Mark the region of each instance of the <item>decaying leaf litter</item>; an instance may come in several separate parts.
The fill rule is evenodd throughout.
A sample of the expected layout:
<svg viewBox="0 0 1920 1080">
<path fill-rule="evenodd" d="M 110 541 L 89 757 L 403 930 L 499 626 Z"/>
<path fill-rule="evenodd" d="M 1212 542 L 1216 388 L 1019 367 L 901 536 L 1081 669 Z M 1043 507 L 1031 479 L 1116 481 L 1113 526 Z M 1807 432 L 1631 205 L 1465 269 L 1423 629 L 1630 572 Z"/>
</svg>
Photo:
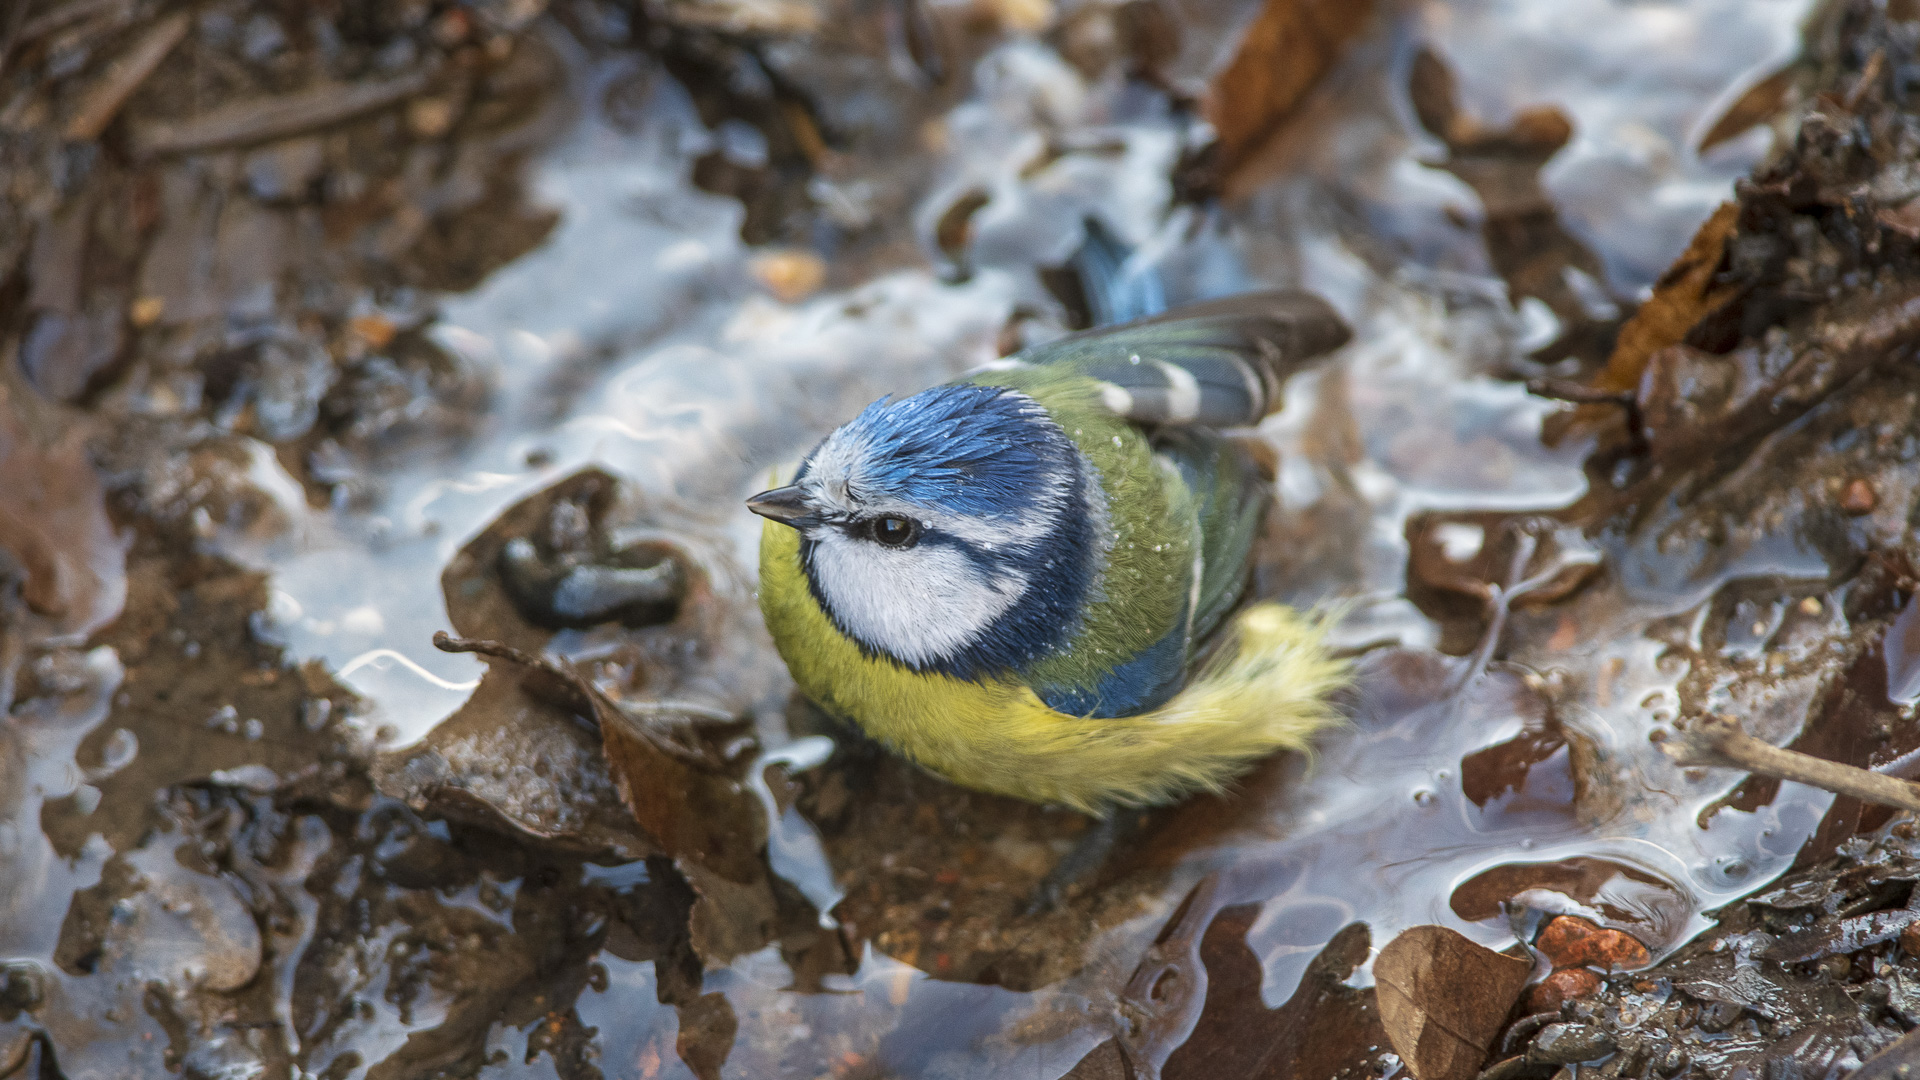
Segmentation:
<svg viewBox="0 0 1920 1080">
<path fill-rule="evenodd" d="M 1915 1023 L 1907 819 L 1791 782 L 1675 764 L 1650 737 L 1727 714 L 1762 741 L 1898 774 L 1914 748 L 1911 305 L 1914 15 L 1898 4 L 1567 4 L 1527 21 L 1510 4 L 731 4 L 205 4 L 72 1 L 15 6 L 0 29 L 4 374 L 0 541 L 7 551 L 0 1075 L 958 1075 L 1541 1076 L 1586 1060 L 1612 1075 L 1836 1074 L 1873 1057 Z M 1176 301 L 1266 283 L 1313 287 L 1342 308 L 1358 340 L 1263 429 L 1279 485 L 1257 591 L 1301 603 L 1344 598 L 1362 678 L 1319 762 L 1269 761 L 1234 793 L 1146 815 L 1125 852 L 1056 912 L 1022 915 L 1023 899 L 1086 822 L 950 788 L 846 737 L 795 701 L 753 615 L 741 495 L 868 399 L 930 382 L 1086 317 L 1057 274 L 1091 212 L 1157 264 Z"/>
</svg>

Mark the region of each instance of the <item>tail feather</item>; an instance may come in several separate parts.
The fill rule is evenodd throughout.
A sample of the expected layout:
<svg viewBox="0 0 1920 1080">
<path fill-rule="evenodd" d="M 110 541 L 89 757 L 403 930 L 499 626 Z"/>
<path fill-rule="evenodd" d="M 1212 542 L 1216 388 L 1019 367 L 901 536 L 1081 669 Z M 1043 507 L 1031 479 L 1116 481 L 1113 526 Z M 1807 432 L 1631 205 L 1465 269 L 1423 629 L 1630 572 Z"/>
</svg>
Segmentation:
<svg viewBox="0 0 1920 1080">
<path fill-rule="evenodd" d="M 1085 219 L 1085 239 L 1069 261 L 1068 268 L 1077 280 L 1079 293 L 1092 327 L 1104 327 L 1156 316 L 1165 311 L 1167 306 L 1164 281 L 1157 267 L 1138 258 L 1134 249 L 1122 240 L 1095 215 Z"/>
<path fill-rule="evenodd" d="M 1278 407 L 1285 380 L 1317 358 L 1345 344 L 1351 332 L 1327 302 L 1304 292 L 1276 289 L 1191 305 L 1137 322 L 1085 332 L 1029 349 L 1018 358 L 1030 364 L 1066 365 L 1105 384 L 1104 397 L 1114 411 L 1134 422 L 1228 427 L 1254 423 Z"/>
<path fill-rule="evenodd" d="M 1232 637 L 1187 687 L 1160 708 L 1134 718 L 1090 720 L 1050 713 L 1046 719 L 1028 718 L 994 734 L 999 761 L 977 750 L 962 763 L 925 761 L 963 783 L 1101 815 L 1112 807 L 1162 804 L 1199 790 L 1220 791 L 1256 760 L 1282 750 L 1307 751 L 1314 734 L 1340 721 L 1329 696 L 1348 681 L 1347 665 L 1324 649 L 1321 623 L 1277 604 L 1263 603 L 1244 610 L 1233 623 Z"/>
</svg>

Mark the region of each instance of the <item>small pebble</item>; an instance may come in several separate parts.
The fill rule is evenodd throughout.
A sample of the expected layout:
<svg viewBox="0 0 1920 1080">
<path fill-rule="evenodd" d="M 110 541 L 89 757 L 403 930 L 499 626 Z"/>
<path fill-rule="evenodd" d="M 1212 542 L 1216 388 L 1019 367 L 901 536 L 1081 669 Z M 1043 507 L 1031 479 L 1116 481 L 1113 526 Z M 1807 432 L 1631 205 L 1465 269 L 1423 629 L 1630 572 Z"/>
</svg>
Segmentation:
<svg viewBox="0 0 1920 1080">
<path fill-rule="evenodd" d="M 437 98 L 420 98 L 408 104 L 405 115 L 408 128 L 415 136 L 425 139 L 439 138 L 452 128 L 455 114 L 454 105 L 448 100 Z"/>
<path fill-rule="evenodd" d="M 1602 1029 L 1591 1025 L 1571 1023 L 1555 1023 L 1544 1026 L 1530 1043 L 1526 1052 L 1527 1061 L 1541 1064 L 1569 1064 L 1588 1061 L 1611 1054 L 1617 1047 L 1616 1040 Z"/>
<path fill-rule="evenodd" d="M 374 350 L 384 349 L 395 337 L 398 329 L 392 321 L 382 315 L 370 314 L 353 317 L 349 322 L 349 330 Z"/>
<path fill-rule="evenodd" d="M 1584 967 L 1555 970 L 1539 983 L 1529 988 L 1524 1011 L 1530 1014 L 1558 1012 L 1565 1002 L 1591 996 L 1601 988 L 1602 980 L 1597 973 Z"/>
<path fill-rule="evenodd" d="M 1841 508 L 1850 515 L 1861 515 L 1870 513 L 1877 507 L 1877 495 L 1873 487 L 1867 480 L 1857 478 L 1850 482 L 1844 490 L 1840 502 Z"/>
<path fill-rule="evenodd" d="M 12 960 L 0 965 L 0 1008 L 30 1011 L 39 1007 L 45 997 L 45 975 L 29 960 Z"/>
<path fill-rule="evenodd" d="M 749 262 L 749 271 L 774 297 L 784 303 L 796 303 L 817 291 L 825 282 L 826 266 L 819 256 L 807 251 L 787 249 L 769 251 L 758 254 Z"/>
<path fill-rule="evenodd" d="M 458 8 L 452 8 L 433 21 L 430 31 L 435 41 L 443 47 L 451 48 L 464 42 L 469 36 L 471 29 L 471 21 L 464 11 Z"/>
<path fill-rule="evenodd" d="M 1553 918 L 1542 931 L 1534 946 L 1558 968 L 1593 966 L 1611 970 L 1625 970 L 1644 966 L 1652 960 L 1646 947 L 1630 935 L 1616 929 L 1602 928 L 1583 918 L 1563 915 Z"/>
</svg>

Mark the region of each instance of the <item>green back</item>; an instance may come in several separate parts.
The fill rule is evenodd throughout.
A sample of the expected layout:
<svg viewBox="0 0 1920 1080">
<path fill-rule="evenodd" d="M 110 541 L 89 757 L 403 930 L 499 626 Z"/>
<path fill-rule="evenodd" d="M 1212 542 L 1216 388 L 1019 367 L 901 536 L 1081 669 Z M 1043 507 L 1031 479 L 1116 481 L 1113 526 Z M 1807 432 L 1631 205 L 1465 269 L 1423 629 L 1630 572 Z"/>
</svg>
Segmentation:
<svg viewBox="0 0 1920 1080">
<path fill-rule="evenodd" d="M 1023 367 L 983 374 L 973 381 L 1021 390 L 1045 407 L 1092 463 L 1099 476 L 1107 508 L 1107 560 L 1079 634 L 1066 649 L 1033 665 L 1026 674 L 1035 682 L 1090 686 L 1115 665 L 1159 642 L 1184 622 L 1193 576 L 1198 526 L 1197 501 L 1177 470 L 1155 454 L 1145 432 L 1107 409 L 1100 399 L 1100 382 L 1061 367 Z"/>
</svg>

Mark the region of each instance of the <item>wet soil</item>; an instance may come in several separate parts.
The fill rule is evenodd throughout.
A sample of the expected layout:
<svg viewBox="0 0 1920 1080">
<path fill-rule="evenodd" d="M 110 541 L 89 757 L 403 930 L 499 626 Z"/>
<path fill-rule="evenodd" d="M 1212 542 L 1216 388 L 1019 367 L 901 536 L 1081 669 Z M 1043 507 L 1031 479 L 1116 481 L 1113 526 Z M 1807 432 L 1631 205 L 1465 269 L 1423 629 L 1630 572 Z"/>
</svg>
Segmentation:
<svg viewBox="0 0 1920 1080">
<path fill-rule="evenodd" d="M 1920 751 L 1915 346 L 1920 343 L 1920 12 L 1901 2 L 1573 4 L 1536 19 L 1498 1 L 1398 4 L 486 0 L 458 3 L 22 0 L 0 14 L 0 1077 L 860 1076 L 1473 1077 L 1878 1077 L 1920 1057 L 1920 849 L 1906 817 L 1793 783 L 1673 764 L 1658 743 L 1691 716 L 1729 712 L 1765 741 L 1904 777 Z M 1272 283 L 1321 291 L 1355 327 L 1355 340 L 1248 439 L 1278 477 L 1254 592 L 1301 605 L 1336 601 L 1357 677 L 1317 758 L 1266 761 L 1231 792 L 1128 817 L 1118 850 L 1049 909 L 1029 901 L 1092 824 L 1088 818 L 951 788 L 795 700 L 752 605 L 753 528 L 738 500 L 859 406 L 1088 322 L 1092 304 L 1058 273 L 1093 215 L 1155 267 L 1175 303 Z M 1408 1035 L 1406 1001 L 1446 1018 L 1447 1046 Z M 1504 997 L 1479 975 L 1532 967 Z"/>
</svg>

